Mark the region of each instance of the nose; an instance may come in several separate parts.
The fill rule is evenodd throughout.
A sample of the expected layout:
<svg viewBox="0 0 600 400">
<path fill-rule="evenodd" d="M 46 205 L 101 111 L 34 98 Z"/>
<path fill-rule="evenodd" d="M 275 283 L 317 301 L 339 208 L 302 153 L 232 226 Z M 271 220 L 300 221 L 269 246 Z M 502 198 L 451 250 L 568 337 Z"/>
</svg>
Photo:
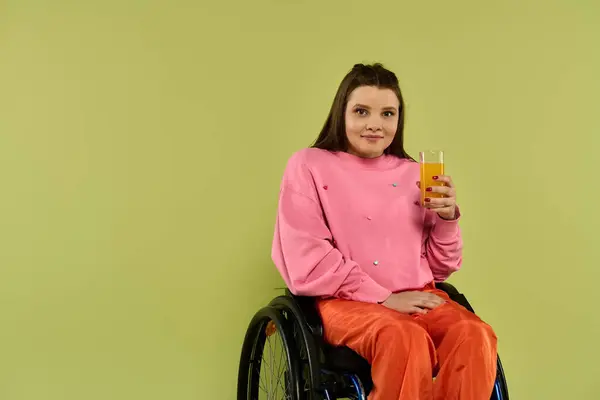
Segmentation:
<svg viewBox="0 0 600 400">
<path fill-rule="evenodd" d="M 374 132 L 383 130 L 382 129 L 382 121 L 380 117 L 378 116 L 373 116 L 372 114 L 368 120 L 366 125 L 366 129 Z"/>
</svg>

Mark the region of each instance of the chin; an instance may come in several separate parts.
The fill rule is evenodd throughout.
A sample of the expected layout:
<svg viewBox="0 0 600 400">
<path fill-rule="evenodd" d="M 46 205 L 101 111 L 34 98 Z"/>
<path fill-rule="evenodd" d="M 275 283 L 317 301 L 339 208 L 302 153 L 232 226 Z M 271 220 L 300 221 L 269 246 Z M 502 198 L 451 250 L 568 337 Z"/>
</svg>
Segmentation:
<svg viewBox="0 0 600 400">
<path fill-rule="evenodd" d="M 360 155 L 365 158 L 374 158 L 378 157 L 382 155 L 384 151 L 384 149 L 360 149 Z"/>
</svg>

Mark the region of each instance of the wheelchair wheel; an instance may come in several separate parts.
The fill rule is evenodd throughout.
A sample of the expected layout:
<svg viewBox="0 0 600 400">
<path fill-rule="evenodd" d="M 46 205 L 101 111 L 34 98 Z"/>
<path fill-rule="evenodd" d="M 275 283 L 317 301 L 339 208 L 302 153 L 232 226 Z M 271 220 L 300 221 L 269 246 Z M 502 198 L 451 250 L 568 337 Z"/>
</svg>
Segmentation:
<svg viewBox="0 0 600 400">
<path fill-rule="evenodd" d="M 243 344 L 238 376 L 238 400 L 300 400 L 299 369 L 292 329 L 289 321 L 284 318 L 280 312 L 271 307 L 265 307 L 256 313 L 249 325 Z"/>
</svg>

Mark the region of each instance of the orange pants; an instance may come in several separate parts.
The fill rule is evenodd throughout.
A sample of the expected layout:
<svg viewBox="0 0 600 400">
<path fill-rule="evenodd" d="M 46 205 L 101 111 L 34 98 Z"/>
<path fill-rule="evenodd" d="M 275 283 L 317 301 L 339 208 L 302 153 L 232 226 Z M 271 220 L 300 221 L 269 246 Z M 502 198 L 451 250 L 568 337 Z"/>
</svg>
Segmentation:
<svg viewBox="0 0 600 400">
<path fill-rule="evenodd" d="M 491 396 L 495 379 L 497 355 L 496 346 L 497 340 L 492 328 L 466 309 L 448 298 L 447 294 L 431 285 L 421 290 L 430 292 L 444 298 L 447 302 L 423 315 L 413 315 L 403 314 L 380 305 L 337 299 L 320 300 L 317 304 L 322 318 L 326 341 L 335 346 L 347 346 L 359 354 L 371 364 L 371 373 L 374 386 L 368 400 L 488 400 Z"/>
</svg>

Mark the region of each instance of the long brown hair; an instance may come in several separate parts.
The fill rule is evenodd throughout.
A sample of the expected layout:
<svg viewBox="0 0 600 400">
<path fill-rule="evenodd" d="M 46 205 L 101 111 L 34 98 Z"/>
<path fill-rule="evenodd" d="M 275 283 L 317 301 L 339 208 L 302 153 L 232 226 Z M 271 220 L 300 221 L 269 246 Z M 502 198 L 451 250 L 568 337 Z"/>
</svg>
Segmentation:
<svg viewBox="0 0 600 400">
<path fill-rule="evenodd" d="M 396 75 L 379 63 L 370 65 L 356 64 L 344 78 L 339 86 L 326 121 L 318 137 L 312 147 L 333 151 L 348 151 L 348 143 L 345 124 L 345 113 L 349 95 L 359 86 L 374 86 L 379 88 L 392 90 L 399 100 L 398 123 L 396 134 L 391 144 L 385 149 L 384 153 L 394 155 L 400 158 L 413 159 L 405 152 L 403 141 L 405 105 Z"/>
</svg>

